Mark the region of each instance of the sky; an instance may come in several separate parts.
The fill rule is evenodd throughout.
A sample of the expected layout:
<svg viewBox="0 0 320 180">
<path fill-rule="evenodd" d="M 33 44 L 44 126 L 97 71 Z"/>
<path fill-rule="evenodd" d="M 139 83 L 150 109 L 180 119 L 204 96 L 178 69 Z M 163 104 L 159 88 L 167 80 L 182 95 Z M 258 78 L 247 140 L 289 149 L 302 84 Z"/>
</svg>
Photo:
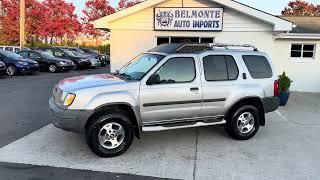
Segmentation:
<svg viewBox="0 0 320 180">
<path fill-rule="evenodd" d="M 237 0 L 237 1 L 253 7 L 267 12 L 276 15 L 280 15 L 283 8 L 287 5 L 290 0 Z M 76 12 L 80 17 L 83 16 L 82 9 L 84 9 L 86 0 L 66 0 L 66 1 L 74 3 L 74 4 L 76 7 Z M 117 6 L 118 0 L 109 0 L 109 1 L 113 7 Z M 316 4 L 320 4 L 320 0 L 305 0 L 308 2 L 314 3 Z"/>
</svg>

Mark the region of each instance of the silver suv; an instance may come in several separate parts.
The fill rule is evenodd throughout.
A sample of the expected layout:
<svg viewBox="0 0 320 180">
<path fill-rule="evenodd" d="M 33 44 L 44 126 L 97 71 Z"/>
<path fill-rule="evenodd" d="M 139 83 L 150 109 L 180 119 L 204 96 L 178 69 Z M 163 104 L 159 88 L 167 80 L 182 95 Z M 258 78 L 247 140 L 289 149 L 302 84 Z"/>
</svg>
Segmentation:
<svg viewBox="0 0 320 180">
<path fill-rule="evenodd" d="M 237 45 L 215 44 L 208 45 L 198 44 L 164 44 L 138 56 L 115 73 L 111 74 L 102 74 L 74 77 L 63 80 L 56 85 L 53 91 L 53 97 L 49 100 L 52 122 L 57 127 L 69 131 L 85 133 L 88 146 L 97 155 L 103 157 L 112 157 L 124 153 L 132 143 L 134 136 L 140 138 L 142 132 L 149 131 L 158 131 L 174 129 L 216 125 L 224 125 L 228 133 L 232 137 L 239 140 L 247 140 L 254 136 L 260 127 L 265 125 L 265 113 L 276 110 L 279 106 L 277 78 L 269 57 L 255 48 L 251 51 L 251 46 L 245 45 L 241 46 Z"/>
</svg>

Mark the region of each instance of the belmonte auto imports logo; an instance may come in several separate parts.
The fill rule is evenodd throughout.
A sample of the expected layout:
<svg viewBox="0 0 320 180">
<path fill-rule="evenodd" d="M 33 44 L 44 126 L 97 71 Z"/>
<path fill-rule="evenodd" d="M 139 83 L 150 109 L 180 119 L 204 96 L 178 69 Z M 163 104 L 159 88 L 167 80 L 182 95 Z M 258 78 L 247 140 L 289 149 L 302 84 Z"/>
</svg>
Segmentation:
<svg viewBox="0 0 320 180">
<path fill-rule="evenodd" d="M 186 30 L 207 31 L 218 31 L 222 30 L 223 12 L 223 8 L 155 8 L 154 20 L 155 24 L 155 30 Z"/>
<path fill-rule="evenodd" d="M 157 20 L 159 26 L 163 27 L 167 27 L 172 24 L 173 17 L 174 17 L 173 13 L 170 12 L 172 11 L 159 11 L 156 16 L 156 20 Z"/>
</svg>

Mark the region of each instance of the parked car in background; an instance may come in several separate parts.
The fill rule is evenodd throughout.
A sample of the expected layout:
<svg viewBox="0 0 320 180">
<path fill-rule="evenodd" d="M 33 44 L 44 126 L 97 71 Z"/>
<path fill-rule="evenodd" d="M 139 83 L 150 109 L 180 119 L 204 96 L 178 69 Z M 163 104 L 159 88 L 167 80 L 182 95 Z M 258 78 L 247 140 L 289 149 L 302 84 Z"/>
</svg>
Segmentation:
<svg viewBox="0 0 320 180">
<path fill-rule="evenodd" d="M 86 59 L 89 59 L 91 62 L 91 67 L 100 67 L 101 65 L 101 61 L 98 59 L 92 56 L 89 56 L 85 54 L 79 53 L 80 52 L 73 51 L 72 53 L 79 57 Z"/>
<path fill-rule="evenodd" d="M 70 60 L 74 62 L 76 69 L 85 68 L 90 68 L 91 66 L 91 60 L 88 58 L 84 57 L 80 57 L 76 55 L 71 51 L 67 50 L 63 48 L 55 47 L 49 47 L 47 48 L 37 48 L 37 50 L 40 50 L 45 51 L 49 53 L 58 58 L 60 58 Z"/>
<path fill-rule="evenodd" d="M 21 48 L 18 46 L 0 46 L 0 50 L 5 50 L 17 53 L 21 51 Z M 23 48 L 23 50 L 31 50 L 28 48 Z"/>
<path fill-rule="evenodd" d="M 186 44 L 164 44 L 138 56 L 114 74 L 101 74 L 73 77 L 60 81 L 54 88 L 52 97 L 49 102 L 52 123 L 57 127 L 68 131 L 81 132 L 85 134 L 88 147 L 97 155 L 103 157 L 110 157 L 117 156 L 125 152 L 130 146 L 135 136 L 139 138 L 142 132 L 156 131 L 217 125 L 224 125 L 227 133 L 236 140 L 248 140 L 256 134 L 261 126 L 265 126 L 266 122 L 265 113 L 275 111 L 279 106 L 277 74 L 273 67 L 269 56 L 253 47 L 246 45 L 230 45 L 214 44 L 208 45 Z M 250 48 L 250 50 L 238 50 L 235 48 Z"/>
<path fill-rule="evenodd" d="M 85 56 L 91 59 L 96 59 L 101 63 L 97 63 L 102 65 L 99 65 L 100 66 L 106 66 L 107 64 L 107 60 L 102 56 L 98 53 L 88 53 L 84 51 L 80 48 L 74 47 L 64 47 L 64 49 L 66 49 L 75 53 L 78 55 L 83 56 Z M 97 65 L 93 65 L 93 67 L 97 67 L 98 66 L 96 63 L 98 62 L 93 62 L 93 63 Z"/>
<path fill-rule="evenodd" d="M 6 66 L 4 62 L 2 61 L 0 61 L 0 76 L 6 72 Z"/>
<path fill-rule="evenodd" d="M 76 68 L 74 63 L 70 60 L 59 58 L 58 58 L 47 52 L 38 50 L 22 50 L 24 51 L 20 51 L 18 54 L 25 58 L 33 59 L 33 60 L 37 61 L 40 67 L 40 70 L 47 71 L 54 73 L 58 71 L 64 71 L 71 70 Z"/>
<path fill-rule="evenodd" d="M 92 54 L 96 56 L 98 56 L 98 57 L 100 60 L 102 64 L 102 66 L 107 66 L 105 65 L 110 64 L 110 56 L 105 54 L 100 54 L 99 51 L 95 50 L 96 49 L 86 48 L 78 48 L 80 49 L 84 52 L 88 54 Z"/>
<path fill-rule="evenodd" d="M 7 68 L 7 73 L 10 77 L 19 73 L 27 74 L 31 74 L 39 71 L 39 65 L 36 61 L 29 59 L 25 59 L 21 56 L 15 53 L 8 51 L 4 50 L 0 50 L 0 60 L 4 62 Z"/>
</svg>

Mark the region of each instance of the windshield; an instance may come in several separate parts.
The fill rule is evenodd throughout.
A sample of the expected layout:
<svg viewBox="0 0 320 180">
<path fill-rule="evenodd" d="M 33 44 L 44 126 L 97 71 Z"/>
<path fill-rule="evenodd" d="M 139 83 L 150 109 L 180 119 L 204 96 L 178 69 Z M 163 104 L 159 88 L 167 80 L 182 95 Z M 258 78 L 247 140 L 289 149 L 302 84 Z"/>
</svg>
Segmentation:
<svg viewBox="0 0 320 180">
<path fill-rule="evenodd" d="M 12 58 L 16 58 L 14 59 L 18 58 L 22 58 L 23 57 L 15 53 L 8 51 L 1 51 L 1 54 L 5 56 L 5 57 Z"/>
<path fill-rule="evenodd" d="M 41 55 L 45 58 L 54 58 L 56 57 L 51 54 L 47 52 L 41 52 Z"/>
<path fill-rule="evenodd" d="M 128 63 L 128 64 L 121 69 L 120 68 L 119 74 L 124 76 L 129 80 L 141 80 L 148 71 L 152 68 L 161 60 L 166 56 L 161 55 L 151 54 L 141 54 Z"/>
<path fill-rule="evenodd" d="M 69 56 L 73 57 L 77 57 L 77 55 L 75 54 L 76 53 L 65 49 L 62 51 Z"/>
</svg>

